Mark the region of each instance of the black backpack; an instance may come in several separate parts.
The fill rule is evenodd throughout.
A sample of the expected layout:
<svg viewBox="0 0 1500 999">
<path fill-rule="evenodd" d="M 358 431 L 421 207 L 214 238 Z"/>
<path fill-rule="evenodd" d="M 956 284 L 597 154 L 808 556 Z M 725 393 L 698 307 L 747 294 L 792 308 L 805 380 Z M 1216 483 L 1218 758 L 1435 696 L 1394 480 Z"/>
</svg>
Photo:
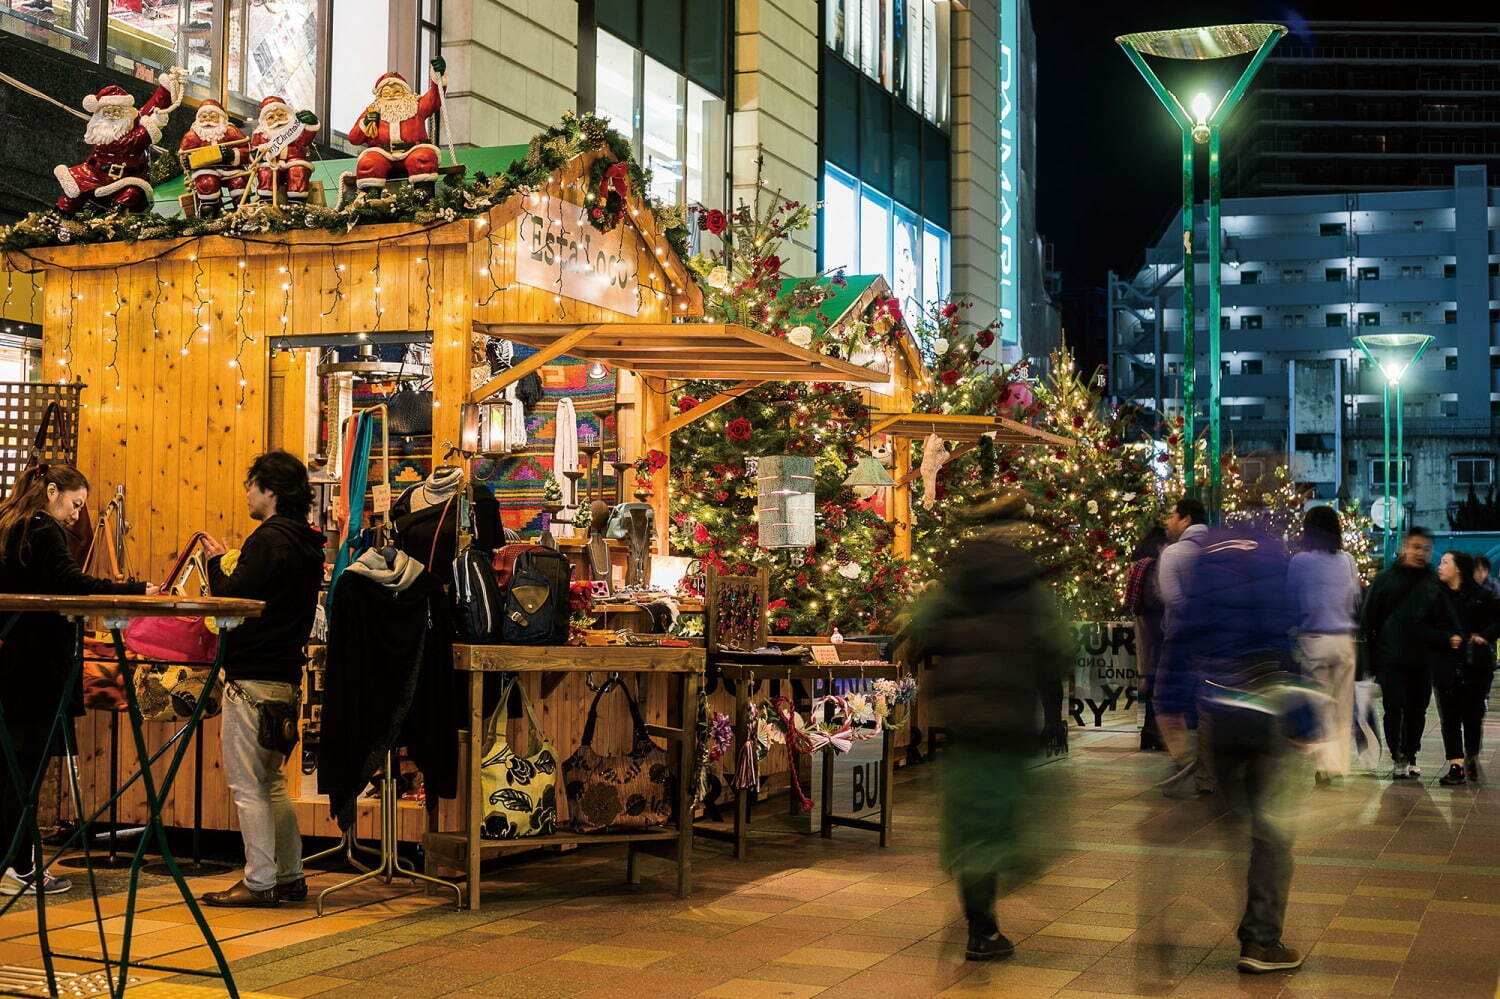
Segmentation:
<svg viewBox="0 0 1500 999">
<path fill-rule="evenodd" d="M 560 552 L 535 544 L 513 544 L 502 547 L 493 557 L 494 578 L 498 587 L 501 611 L 498 623 L 498 641 L 503 644 L 534 645 L 565 645 L 569 637 L 571 562 Z"/>
<path fill-rule="evenodd" d="M 500 621 L 504 600 L 492 566 L 493 553 L 479 548 L 466 548 L 458 554 L 453 563 L 454 586 L 453 595 L 456 606 L 456 628 L 459 641 L 470 644 L 494 644 L 500 641 Z"/>
</svg>

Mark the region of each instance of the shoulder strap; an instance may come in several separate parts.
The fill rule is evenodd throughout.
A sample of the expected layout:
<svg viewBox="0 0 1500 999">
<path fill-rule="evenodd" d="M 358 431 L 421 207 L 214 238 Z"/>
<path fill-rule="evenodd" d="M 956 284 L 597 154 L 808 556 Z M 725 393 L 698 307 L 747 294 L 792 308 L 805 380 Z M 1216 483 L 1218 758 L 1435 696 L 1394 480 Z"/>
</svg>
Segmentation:
<svg viewBox="0 0 1500 999">
<path fill-rule="evenodd" d="M 483 730 L 483 738 L 481 746 L 481 752 L 487 752 L 490 744 L 493 742 L 496 732 L 502 729 L 504 722 L 508 720 L 507 708 L 511 689 L 516 682 L 516 678 L 512 675 L 507 677 L 502 685 L 499 698 L 493 711 L 485 718 Z"/>
<path fill-rule="evenodd" d="M 436 549 L 439 540 L 449 511 L 457 497 L 450 497 L 444 504 L 435 528 L 429 554 L 429 558 L 425 564 L 430 571 L 434 566 Z"/>
<path fill-rule="evenodd" d="M 600 699 L 614 687 L 620 689 L 626 698 L 633 724 L 633 740 L 637 742 L 649 736 L 634 695 L 630 691 L 628 686 L 623 680 L 613 684 L 604 684 L 596 694 L 590 707 L 581 742 L 582 746 L 591 746 L 595 727 Z"/>
</svg>

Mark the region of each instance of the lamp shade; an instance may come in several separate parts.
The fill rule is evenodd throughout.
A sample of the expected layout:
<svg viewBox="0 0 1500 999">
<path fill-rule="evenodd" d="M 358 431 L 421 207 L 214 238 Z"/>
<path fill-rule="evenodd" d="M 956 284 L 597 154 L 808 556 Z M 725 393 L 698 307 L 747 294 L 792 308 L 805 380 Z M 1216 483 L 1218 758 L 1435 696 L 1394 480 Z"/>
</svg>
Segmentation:
<svg viewBox="0 0 1500 999">
<path fill-rule="evenodd" d="M 765 548 L 810 548 L 816 544 L 815 526 L 814 461 L 813 457 L 780 455 L 761 457 L 756 471 L 758 536 L 759 546 Z"/>
<path fill-rule="evenodd" d="M 870 454 L 864 454 L 850 474 L 844 481 L 844 485 L 851 487 L 890 488 L 895 486 L 895 481 L 881 463 Z"/>
<path fill-rule="evenodd" d="M 1362 351 L 1381 371 L 1388 382 L 1393 385 L 1398 384 L 1409 369 L 1435 340 L 1432 335 L 1413 333 L 1390 333 L 1356 336 L 1354 341 Z"/>
<path fill-rule="evenodd" d="M 1116 37 L 1117 43 L 1154 57 L 1197 61 L 1225 58 L 1254 52 L 1273 34 L 1285 35 L 1289 30 L 1283 25 L 1267 23 L 1246 23 L 1139 32 Z"/>
</svg>

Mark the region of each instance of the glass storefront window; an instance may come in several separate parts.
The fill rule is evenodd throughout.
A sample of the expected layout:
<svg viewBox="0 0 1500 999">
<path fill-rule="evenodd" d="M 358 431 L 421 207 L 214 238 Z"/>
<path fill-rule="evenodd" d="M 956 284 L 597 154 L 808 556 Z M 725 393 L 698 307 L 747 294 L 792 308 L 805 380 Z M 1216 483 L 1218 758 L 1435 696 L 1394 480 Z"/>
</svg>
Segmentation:
<svg viewBox="0 0 1500 999">
<path fill-rule="evenodd" d="M 949 233 L 861 182 L 847 172 L 825 162 L 822 189 L 822 271 L 842 269 L 848 274 L 882 274 L 905 312 L 914 316 L 945 300 L 949 292 Z"/>
<path fill-rule="evenodd" d="M 319 107 L 317 70 L 321 63 L 320 48 L 319 0 L 281 0 L 274 6 L 249 0 L 230 0 L 228 87 L 235 109 L 253 117 L 261 98 L 268 95 L 280 95 L 294 109 Z"/>
<path fill-rule="evenodd" d="M 366 80 L 371 84 L 391 66 L 389 0 L 361 0 L 359 4 L 335 3 L 332 13 L 332 63 L 337 69 L 341 84 L 333 88 L 329 95 L 329 126 L 343 137 L 367 107 L 371 97 Z M 424 81 L 412 80 L 419 93 L 424 87 Z"/>
<path fill-rule="evenodd" d="M 670 203 L 678 203 L 684 178 L 682 141 L 683 107 L 680 94 L 684 80 L 680 75 L 648 56 L 644 61 L 642 116 L 642 165 L 652 172 L 651 195 Z"/>
<path fill-rule="evenodd" d="M 86 0 L 5 0 L 0 7 L 0 28 L 47 46 L 90 61 L 98 59 L 99 27 L 94 16 L 95 4 Z"/>
<path fill-rule="evenodd" d="M 947 17 L 940 15 L 938 0 L 824 0 L 824 43 L 850 64 L 932 122 L 943 125 L 947 122 L 946 87 L 948 71 Z"/>
<path fill-rule="evenodd" d="M 115 1 L 110 3 L 107 39 L 106 66 L 152 83 L 163 72 L 175 65 L 181 65 L 188 71 L 189 95 L 200 99 L 216 93 L 218 82 L 214 74 L 215 0 L 160 0 L 156 5 Z"/>
<path fill-rule="evenodd" d="M 650 194 L 669 204 L 689 203 L 722 208 L 727 206 L 728 102 L 606 31 L 598 31 L 596 45 L 595 110 L 630 140 L 641 164 L 652 173 Z"/>
</svg>

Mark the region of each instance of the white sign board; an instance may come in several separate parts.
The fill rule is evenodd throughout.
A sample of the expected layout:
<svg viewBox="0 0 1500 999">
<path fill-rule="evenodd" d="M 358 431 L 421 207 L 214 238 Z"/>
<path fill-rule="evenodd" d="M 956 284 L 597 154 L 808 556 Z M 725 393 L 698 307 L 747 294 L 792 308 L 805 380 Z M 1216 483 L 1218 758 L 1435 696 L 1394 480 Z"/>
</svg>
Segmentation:
<svg viewBox="0 0 1500 999">
<path fill-rule="evenodd" d="M 1074 691 L 1068 707 L 1071 725 L 1087 728 L 1133 729 L 1138 727 L 1137 719 L 1140 682 L 1137 667 L 1134 624 L 1128 621 L 1078 623 L 1073 626 L 1074 646 Z"/>
<path fill-rule="evenodd" d="M 877 738 L 854 742 L 849 752 L 837 754 L 828 749 L 813 756 L 809 786 L 805 789 L 815 806 L 808 815 L 812 831 L 819 831 L 821 814 L 822 767 L 831 764 L 833 768 L 832 814 L 847 818 L 867 818 L 878 817 L 885 789 L 882 785 L 882 756 L 883 739 Z"/>
<path fill-rule="evenodd" d="M 599 231 L 587 221 L 582 207 L 556 197 L 541 205 L 525 208 L 517 224 L 516 255 L 516 281 L 529 286 L 631 316 L 639 314 L 640 297 L 637 279 L 638 255 L 637 237 L 623 224 L 607 234 Z"/>
</svg>

